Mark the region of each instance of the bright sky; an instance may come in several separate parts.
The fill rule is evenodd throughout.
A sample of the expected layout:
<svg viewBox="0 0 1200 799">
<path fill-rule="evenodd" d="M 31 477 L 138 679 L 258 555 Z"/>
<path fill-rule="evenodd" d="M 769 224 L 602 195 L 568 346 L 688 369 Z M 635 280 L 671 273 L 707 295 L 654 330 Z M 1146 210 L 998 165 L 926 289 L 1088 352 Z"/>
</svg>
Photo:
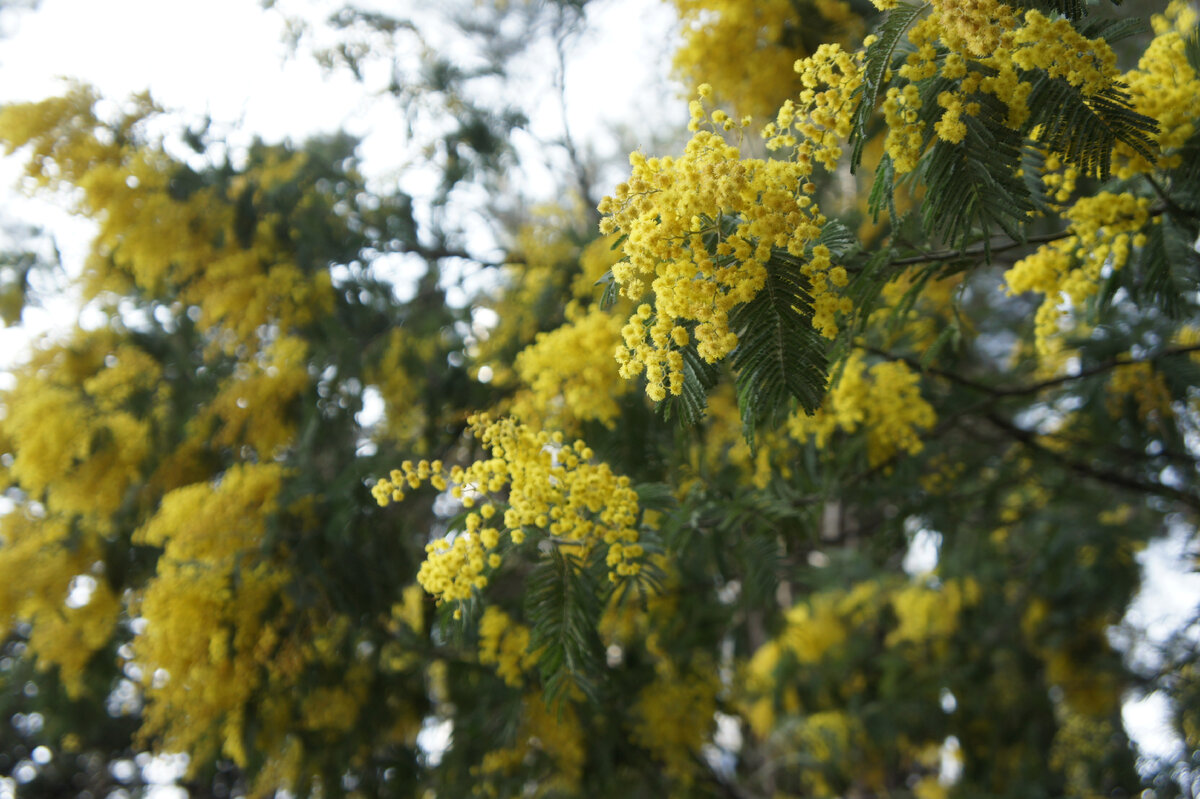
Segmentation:
<svg viewBox="0 0 1200 799">
<path fill-rule="evenodd" d="M 161 105 L 182 111 L 189 120 L 211 115 L 218 131 L 229 132 L 234 143 L 247 141 L 256 134 L 270 141 L 344 128 L 364 138 L 365 173 L 385 177 L 399 164 L 397 115 L 387 99 L 370 99 L 346 73 L 327 77 L 305 53 L 288 59 L 280 16 L 263 12 L 257 0 L 206 0 L 205 4 L 152 0 L 42 0 L 40 10 L 19 16 L 19 25 L 0 41 L 0 102 L 40 99 L 61 92 L 66 77 L 94 84 L 105 96 L 118 99 L 148 88 Z M 646 136 L 687 119 L 685 105 L 666 82 L 673 15 L 657 0 L 596 0 L 589 6 L 592 25 L 571 47 L 567 75 L 569 121 L 575 138 L 603 156 L 618 156 L 623 144 L 612 132 L 624 128 Z M 1200 578 L 1179 573 L 1183 555 L 1176 536 L 1151 551 L 1144 560 L 1154 590 L 1143 593 L 1128 619 L 1161 630 L 1162 620 L 1194 605 L 1200 590 Z M 54 225 L 68 270 L 75 268 L 85 252 L 88 229 L 22 199 L 0 199 L 0 213 L 28 217 Z M 1126 721 L 1147 749 L 1166 754 L 1177 743 L 1162 731 L 1162 704 L 1152 697 L 1125 705 Z M 536 133 L 547 138 L 559 134 L 558 105 L 550 93 L 534 118 Z M 30 316 L 31 326 L 44 328 L 70 319 L 52 308 Z M 0 350 L 11 353 L 23 344 L 19 331 L 0 331 Z M 532 166 L 525 179 L 528 186 L 548 185 L 546 173 Z M 11 164 L 0 164 L 0 184 L 11 184 L 15 173 Z M 936 561 L 936 552 L 927 546 L 913 556 Z"/>
<path fill-rule="evenodd" d="M 273 141 L 344 129 L 360 137 L 364 173 L 386 189 L 413 154 L 404 147 L 402 120 L 394 99 L 370 96 L 346 71 L 325 74 L 305 50 L 289 57 L 282 14 L 262 10 L 259 0 L 209 0 L 203 4 L 141 0 L 43 0 L 35 12 L 6 12 L 7 37 L 0 39 L 0 103 L 37 100 L 63 92 L 67 79 L 93 84 L 104 97 L 118 100 L 148 89 L 160 106 L 180 112 L 183 121 L 193 123 L 211 116 L 214 131 L 235 147 L 257 136 Z M 687 108 L 667 79 L 674 12 L 658 0 L 595 0 L 589 7 L 589 23 L 569 47 L 566 79 L 568 119 L 577 144 L 621 166 L 628 145 L 612 132 L 624 130 L 651 132 L 669 125 L 681 131 Z M 68 273 L 76 274 L 87 250 L 91 228 L 37 202 L 6 192 L 18 174 L 16 162 L 0 162 L 0 219 L 33 221 L 53 230 Z M 531 82 L 527 96 L 544 98 L 532 112 L 532 133 L 545 140 L 561 137 L 561 111 L 550 82 L 552 70 L 526 66 L 526 80 Z M 516 182 L 535 197 L 550 198 L 556 185 L 537 142 L 527 135 L 517 141 L 526 163 Z M 26 310 L 26 329 L 50 330 L 73 310 L 66 305 Z M 337 0 L 284 0 L 288 11 L 313 8 L 316 19 L 341 5 Z M 0 329 L 0 352 L 18 351 L 25 332 Z M 400 262 L 386 275 L 401 282 L 420 272 Z M 420 186 L 421 172 L 409 169 L 404 187 L 411 192 Z M 403 14 L 405 3 L 390 5 L 392 13 Z M 624 174 L 603 175 L 613 186 Z M 634 85 L 650 91 L 628 91 Z"/>
<path fill-rule="evenodd" d="M 19 15 L 17 28 L 0 45 L 0 102 L 41 99 L 61 91 L 64 78 L 82 80 L 99 88 L 104 95 L 117 99 L 148 88 L 159 103 L 195 118 L 208 113 L 219 123 L 239 124 L 242 136 L 276 140 L 345 127 L 368 140 L 363 153 L 385 167 L 387 146 L 378 139 L 396 140 L 397 130 L 378 129 L 394 119 L 387 99 L 371 99 L 345 71 L 327 76 L 306 53 L 288 58 L 281 15 L 263 11 L 256 0 L 208 0 L 203 5 L 153 0 L 42 0 L 39 11 Z M 649 132 L 663 122 L 663 98 L 675 90 L 665 88 L 672 14 L 665 4 L 651 0 L 598 0 L 590 6 L 593 23 L 570 49 L 567 79 L 571 125 L 576 136 L 592 140 L 604 154 L 612 153 L 612 138 L 604 132 L 622 123 Z M 538 133 L 547 134 L 558 125 L 556 102 L 533 116 Z M 686 120 L 684 102 L 677 102 L 672 118 Z M 634 85 L 658 91 L 628 92 Z M 313 5 L 334 7 L 325 1 Z"/>
<path fill-rule="evenodd" d="M 253 0 L 209 0 L 201 5 L 156 0 L 106 0 L 103 4 L 86 0 L 42 0 L 41 9 L 24 15 L 14 36 L 0 44 L 0 100 L 37 99 L 60 92 L 63 77 L 83 80 L 100 88 L 105 95 L 116 98 L 150 87 L 160 103 L 231 122 L 243 117 L 246 127 L 271 139 L 334 126 L 352 110 L 357 94 L 348 75 L 324 81 L 316 64 L 307 58 L 285 62 L 279 17 L 263 12 Z"/>
</svg>

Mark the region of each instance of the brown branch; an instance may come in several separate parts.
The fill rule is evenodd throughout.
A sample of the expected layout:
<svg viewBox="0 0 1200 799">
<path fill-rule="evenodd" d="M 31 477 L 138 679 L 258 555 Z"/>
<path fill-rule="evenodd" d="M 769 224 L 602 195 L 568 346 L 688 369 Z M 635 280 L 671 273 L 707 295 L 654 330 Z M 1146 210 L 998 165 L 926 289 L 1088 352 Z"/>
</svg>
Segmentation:
<svg viewBox="0 0 1200 799">
<path fill-rule="evenodd" d="M 505 264 L 502 262 L 486 261 L 468 251 L 444 246 L 428 247 L 418 244 L 404 244 L 400 251 L 405 254 L 416 255 L 428 261 L 436 261 L 449 258 L 465 260 L 487 267 L 498 268 Z"/>
<path fill-rule="evenodd" d="M 929 373 L 974 390 L 986 393 L 995 397 L 1012 397 L 1036 394 L 1046 389 L 1094 376 L 1124 366 L 1153 362 L 1167 358 L 1200 352 L 1200 345 L 1168 348 L 1154 355 L 1140 359 L 1120 357 L 1112 358 L 1071 375 L 1065 375 L 1019 386 L 992 386 L 976 381 L 953 372 L 932 367 L 924 367 L 915 359 L 894 354 L 878 348 L 870 347 L 859 347 L 865 351 L 893 361 L 900 361 L 917 371 Z"/>
<path fill-rule="evenodd" d="M 1145 178 L 1162 201 L 1167 209 L 1177 216 L 1184 216 L 1195 219 L 1198 215 L 1196 212 L 1183 208 L 1170 197 L 1164 187 L 1154 179 L 1152 175 L 1146 174 Z"/>
<path fill-rule="evenodd" d="M 1056 377 L 1025 386 L 1008 389 L 1000 393 L 1007 395 L 1015 395 L 1036 393 L 1046 388 L 1052 387 L 1075 380 L 1084 379 L 1123 366 L 1145 363 L 1152 363 L 1158 360 L 1196 352 L 1200 352 L 1200 345 L 1168 348 L 1150 357 L 1138 359 L 1116 357 L 1082 370 L 1078 374 Z"/>
<path fill-rule="evenodd" d="M 1022 241 L 1010 240 L 993 246 L 985 247 L 979 246 L 954 250 L 937 251 L 921 255 L 891 260 L 888 265 L 893 267 L 898 266 L 905 266 L 940 261 L 951 261 L 975 258 L 1001 252 L 1031 244 L 1038 244 L 1056 241 L 1073 235 L 1069 228 L 1060 232 L 1032 236 Z"/>
<path fill-rule="evenodd" d="M 999 430 L 1032 451 L 1056 462 L 1077 474 L 1111 485 L 1145 494 L 1152 494 L 1177 501 L 1196 511 L 1200 511 L 1200 498 L 1188 493 L 1164 484 L 1149 482 L 1073 459 L 1046 447 L 1037 441 L 1037 434 L 1019 427 L 992 412 L 983 417 Z"/>
<path fill-rule="evenodd" d="M 896 259 L 888 261 L 888 267 L 904 266 L 943 261 L 964 260 L 983 257 L 1033 244 L 1041 244 L 1060 240 L 1073 235 L 1070 228 L 1056 232 L 1031 236 L 1023 240 L 1004 239 L 994 245 L 990 244 L 952 250 L 944 250 Z M 1170 200 L 1164 197 L 1164 205 L 1150 209 L 1149 218 L 1161 215 L 1169 205 L 1174 205 Z"/>
</svg>

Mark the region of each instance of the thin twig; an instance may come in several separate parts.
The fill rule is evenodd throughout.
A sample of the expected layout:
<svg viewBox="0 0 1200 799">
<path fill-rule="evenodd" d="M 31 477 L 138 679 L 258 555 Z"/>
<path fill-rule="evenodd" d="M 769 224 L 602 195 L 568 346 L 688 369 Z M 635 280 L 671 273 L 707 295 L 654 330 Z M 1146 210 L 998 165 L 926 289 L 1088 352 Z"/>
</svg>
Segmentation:
<svg viewBox="0 0 1200 799">
<path fill-rule="evenodd" d="M 600 218 L 596 208 L 597 204 L 591 195 L 591 182 L 588 168 L 579 154 L 572 135 L 567 106 L 566 89 L 566 40 L 573 33 L 572 25 L 564 19 L 564 10 L 560 8 L 555 44 L 556 48 L 557 66 L 555 78 L 563 135 L 562 144 L 574 169 L 581 203 L 593 229 L 599 224 Z"/>
</svg>

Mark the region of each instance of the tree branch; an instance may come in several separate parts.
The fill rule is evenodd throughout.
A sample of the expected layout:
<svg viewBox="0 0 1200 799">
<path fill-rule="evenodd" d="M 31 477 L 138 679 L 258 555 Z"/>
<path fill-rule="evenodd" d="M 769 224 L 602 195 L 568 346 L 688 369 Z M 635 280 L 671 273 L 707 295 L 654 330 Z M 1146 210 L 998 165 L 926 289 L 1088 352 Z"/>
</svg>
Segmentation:
<svg viewBox="0 0 1200 799">
<path fill-rule="evenodd" d="M 889 266 L 904 266 L 941 261 L 951 261 L 975 258 L 1006 251 L 1030 244 L 1046 243 L 1063 239 L 1073 235 L 1069 228 L 1058 232 L 1029 237 L 1022 241 L 1011 240 L 988 248 L 981 246 L 951 250 L 937 251 L 920 255 L 891 260 Z"/>
<path fill-rule="evenodd" d="M 937 251 L 919 255 L 890 260 L 887 266 L 896 267 L 943 261 L 964 260 L 987 256 L 1032 244 L 1041 244 L 1060 240 L 1074 235 L 1069 227 L 1061 231 L 1031 236 L 1023 240 L 1003 240 L 995 245 L 985 246 L 979 245 L 968 248 Z M 1165 203 L 1150 210 L 1149 219 L 1161 215 L 1167 208 L 1167 204 L 1175 205 L 1164 196 Z"/>
<path fill-rule="evenodd" d="M 950 371 L 924 366 L 918 360 L 905 356 L 900 356 L 878 348 L 864 346 L 859 348 L 889 360 L 903 362 L 914 370 L 935 375 L 970 389 L 998 397 L 1011 397 L 1035 394 L 1047 389 L 1100 374 L 1122 366 L 1153 362 L 1171 357 L 1200 352 L 1200 345 L 1168 348 L 1152 356 L 1140 359 L 1119 357 L 1109 359 L 1072 375 L 1065 375 L 1019 386 L 993 386 L 984 384 Z"/>
<path fill-rule="evenodd" d="M 400 251 L 406 254 L 416 255 L 428 261 L 436 261 L 451 258 L 469 261 L 486 267 L 497 268 L 504 266 L 503 262 L 486 261 L 466 251 L 441 245 L 433 247 L 429 247 L 418 244 L 405 244 Z"/>
<path fill-rule="evenodd" d="M 996 428 L 1032 451 L 1047 458 L 1080 475 L 1111 485 L 1145 494 L 1151 494 L 1174 500 L 1183 504 L 1195 511 L 1200 511 L 1200 498 L 1166 485 L 1144 481 L 1133 477 L 1069 458 L 1042 445 L 1037 439 L 1037 434 L 1018 427 L 994 413 L 988 413 L 983 417 Z"/>
</svg>

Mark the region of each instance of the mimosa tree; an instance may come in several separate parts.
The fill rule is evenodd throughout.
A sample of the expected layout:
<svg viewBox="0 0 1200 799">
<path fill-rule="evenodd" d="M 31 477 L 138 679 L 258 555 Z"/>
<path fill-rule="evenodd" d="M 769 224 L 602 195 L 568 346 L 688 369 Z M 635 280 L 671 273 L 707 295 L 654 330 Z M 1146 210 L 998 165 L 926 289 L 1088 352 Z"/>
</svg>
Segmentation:
<svg viewBox="0 0 1200 799">
<path fill-rule="evenodd" d="M 159 110 L 145 97 L 104 118 L 90 89 L 0 111 L 0 140 L 25 163 L 31 190 L 63 193 L 98 229 L 79 289 L 105 320 L 39 344 L 5 393 L 0 433 L 11 509 L 0 533 L 0 615 L 8 632 L 0 672 L 12 728 L 3 734 L 9 771 L 27 765 L 18 792 L 111 787 L 114 762 L 146 752 L 187 754 L 192 793 L 433 796 L 1014 797 L 1192 794 L 1200 742 L 1196 641 L 1183 633 L 1136 662 L 1114 642 L 1147 642 L 1121 621 L 1143 581 L 1137 553 L 1169 533 L 1193 538 L 1199 503 L 1196 388 L 1200 383 L 1200 50 L 1195 9 L 1177 0 L 1143 19 L 1124 7 L 1056 0 L 1004 3 L 676 0 L 683 23 L 675 69 L 693 88 L 690 126 L 675 152 L 631 154 L 629 175 L 592 210 L 568 199 L 504 230 L 507 254 L 471 305 L 447 303 L 445 264 L 473 259 L 410 195 L 367 188 L 348 138 L 255 147 L 236 165 L 191 132 L 198 159 L 181 160 L 152 132 Z M 522 120 L 449 103 L 482 127 L 429 152 L 447 173 L 439 203 L 465 181 L 491 187 L 511 156 L 504 139 Z M 1157 691 L 1169 698 L 1179 756 L 1138 762 L 1120 711 L 1126 699 Z M 412 299 L 402 299 L 374 266 L 391 256 L 426 264 Z M 351 13 L 341 21 L 386 38 L 412 32 L 387 16 Z M 914 541 L 936 544 L 936 555 L 915 566 Z"/>
</svg>

